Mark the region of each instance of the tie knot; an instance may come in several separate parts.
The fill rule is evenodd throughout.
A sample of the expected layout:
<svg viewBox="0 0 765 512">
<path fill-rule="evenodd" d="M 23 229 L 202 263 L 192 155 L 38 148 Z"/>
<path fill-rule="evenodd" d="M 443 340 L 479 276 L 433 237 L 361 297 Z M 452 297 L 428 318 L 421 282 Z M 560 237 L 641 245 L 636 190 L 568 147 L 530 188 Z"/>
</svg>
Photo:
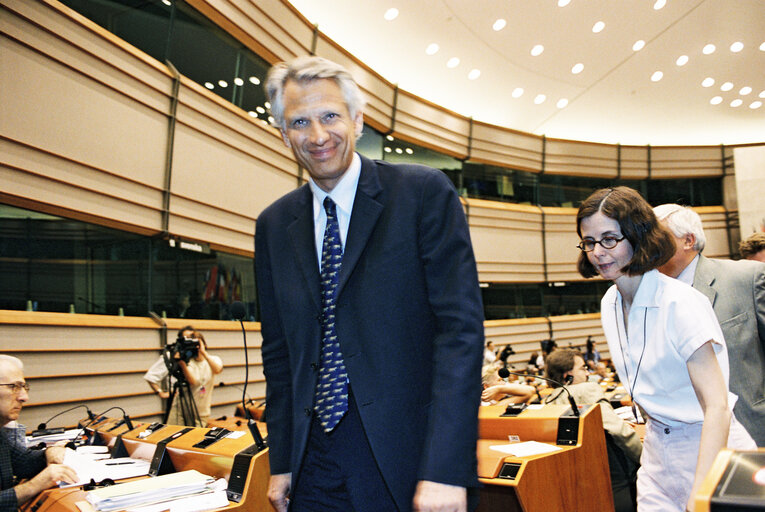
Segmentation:
<svg viewBox="0 0 765 512">
<path fill-rule="evenodd" d="M 328 217 L 336 217 L 336 205 L 334 201 L 328 196 L 326 196 L 323 202 L 324 207 Z"/>
</svg>

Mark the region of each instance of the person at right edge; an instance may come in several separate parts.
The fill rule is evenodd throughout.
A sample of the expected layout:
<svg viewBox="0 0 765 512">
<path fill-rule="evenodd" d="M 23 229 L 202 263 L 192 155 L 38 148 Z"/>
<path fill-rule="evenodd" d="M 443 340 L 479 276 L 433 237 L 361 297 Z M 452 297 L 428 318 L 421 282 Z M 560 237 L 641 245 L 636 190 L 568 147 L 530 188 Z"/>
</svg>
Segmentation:
<svg viewBox="0 0 765 512">
<path fill-rule="evenodd" d="M 765 447 L 765 263 L 750 261 L 736 261 L 707 258 L 701 254 L 707 243 L 700 216 L 694 210 L 675 204 L 665 204 L 653 208 L 657 218 L 675 237 L 675 251 L 673 257 L 658 269 L 663 273 L 694 287 L 709 299 L 722 329 L 730 359 L 730 390 L 739 397 L 733 410 L 736 417 L 747 430 L 759 447 Z"/>
<path fill-rule="evenodd" d="M 578 268 L 584 278 L 599 276 L 614 283 L 601 299 L 601 321 L 613 363 L 634 404 L 639 405 L 647 417 L 646 430 L 637 481 L 638 512 L 678 512 L 694 510 L 695 495 L 721 448 L 752 450 L 757 446 L 731 411 L 738 397 L 728 390 L 728 355 L 723 335 L 708 299 L 694 288 L 660 273 L 657 268 L 667 262 L 675 252 L 672 235 L 660 224 L 649 204 L 634 189 L 621 186 L 598 190 L 582 202 L 577 214 L 577 232 L 580 238 Z"/>
</svg>

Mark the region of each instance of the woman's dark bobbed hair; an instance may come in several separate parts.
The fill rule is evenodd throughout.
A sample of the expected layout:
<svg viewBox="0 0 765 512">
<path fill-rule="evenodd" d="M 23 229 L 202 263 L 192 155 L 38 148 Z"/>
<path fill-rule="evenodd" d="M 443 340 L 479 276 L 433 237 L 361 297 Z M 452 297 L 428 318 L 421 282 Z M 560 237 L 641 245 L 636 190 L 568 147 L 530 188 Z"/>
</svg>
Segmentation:
<svg viewBox="0 0 765 512">
<path fill-rule="evenodd" d="M 620 186 L 618 187 L 601 189 L 596 191 L 583 201 L 577 213 L 577 233 L 581 239 L 581 221 L 599 212 L 618 222 L 622 233 L 633 248 L 633 257 L 629 264 L 620 270 L 630 276 L 643 274 L 666 263 L 675 253 L 675 243 L 671 234 L 658 222 L 652 208 L 638 192 L 628 187 Z M 597 276 L 597 271 L 590 262 L 585 252 L 581 251 L 577 265 L 579 273 L 586 278 Z"/>
</svg>

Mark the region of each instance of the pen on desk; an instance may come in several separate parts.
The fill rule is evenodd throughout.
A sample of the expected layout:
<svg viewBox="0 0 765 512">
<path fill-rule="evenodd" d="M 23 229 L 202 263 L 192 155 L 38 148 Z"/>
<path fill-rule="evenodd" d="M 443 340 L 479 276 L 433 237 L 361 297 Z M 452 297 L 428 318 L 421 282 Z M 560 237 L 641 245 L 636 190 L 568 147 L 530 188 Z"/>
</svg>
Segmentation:
<svg viewBox="0 0 765 512">
<path fill-rule="evenodd" d="M 136 463 L 133 461 L 126 461 L 124 462 L 114 462 L 108 463 L 110 462 L 105 463 L 105 465 L 111 465 L 109 466 L 117 465 L 121 465 L 132 464 Z"/>
</svg>

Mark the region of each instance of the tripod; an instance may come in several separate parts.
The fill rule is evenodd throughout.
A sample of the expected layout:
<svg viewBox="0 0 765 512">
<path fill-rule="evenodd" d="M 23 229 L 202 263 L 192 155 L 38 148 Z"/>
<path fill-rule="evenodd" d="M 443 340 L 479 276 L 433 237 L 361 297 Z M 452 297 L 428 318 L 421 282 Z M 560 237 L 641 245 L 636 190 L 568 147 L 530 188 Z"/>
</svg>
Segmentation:
<svg viewBox="0 0 765 512">
<path fill-rule="evenodd" d="M 188 383 L 184 377 L 175 376 L 175 381 L 172 387 L 172 392 L 168 400 L 164 420 L 166 425 L 172 408 L 173 402 L 177 397 L 179 409 L 183 419 L 183 424 L 189 426 L 202 426 L 196 403 L 192 394 Z"/>
</svg>

